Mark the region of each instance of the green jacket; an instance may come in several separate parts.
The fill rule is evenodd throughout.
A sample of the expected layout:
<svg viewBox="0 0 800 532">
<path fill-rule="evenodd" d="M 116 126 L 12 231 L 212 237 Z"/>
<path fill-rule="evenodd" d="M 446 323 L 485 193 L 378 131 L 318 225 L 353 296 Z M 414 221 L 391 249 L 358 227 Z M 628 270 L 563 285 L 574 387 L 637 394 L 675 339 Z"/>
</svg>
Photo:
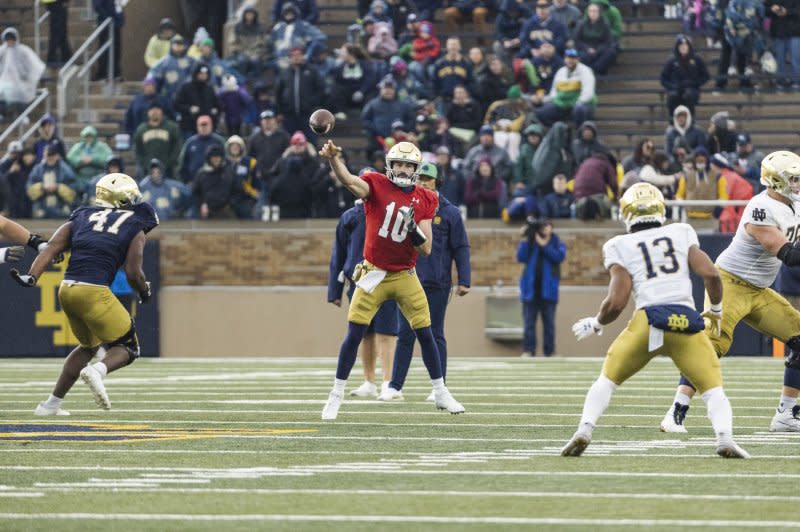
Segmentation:
<svg viewBox="0 0 800 532">
<path fill-rule="evenodd" d="M 609 0 L 590 0 L 590 3 L 601 4 L 601 12 L 602 16 L 610 28 L 615 40 L 619 42 L 623 34 L 623 20 L 620 11 L 614 6 L 610 4 Z"/>
<path fill-rule="evenodd" d="M 176 123 L 165 118 L 159 127 L 152 128 L 146 121 L 139 125 L 134 135 L 134 147 L 136 160 L 140 169 L 147 169 L 151 159 L 156 158 L 162 162 L 169 178 L 177 178 L 177 165 L 182 146 L 182 136 Z"/>
<path fill-rule="evenodd" d="M 75 171 L 78 185 L 80 190 L 96 175 L 104 170 L 106 162 L 112 154 L 111 148 L 104 142 L 97 140 L 97 130 L 92 126 L 86 126 L 81 132 L 81 141 L 72 146 L 66 156 L 67 161 Z M 87 161 L 82 160 L 86 157 L 88 157 Z"/>
<path fill-rule="evenodd" d="M 520 146 L 519 155 L 514 164 L 512 184 L 521 183 L 530 187 L 533 183 L 535 173 L 533 165 L 533 159 L 537 149 L 527 141 L 527 135 L 531 133 L 538 133 L 540 139 L 544 139 L 544 127 L 540 124 L 537 123 L 527 126 L 523 132 L 523 141 Z"/>
</svg>

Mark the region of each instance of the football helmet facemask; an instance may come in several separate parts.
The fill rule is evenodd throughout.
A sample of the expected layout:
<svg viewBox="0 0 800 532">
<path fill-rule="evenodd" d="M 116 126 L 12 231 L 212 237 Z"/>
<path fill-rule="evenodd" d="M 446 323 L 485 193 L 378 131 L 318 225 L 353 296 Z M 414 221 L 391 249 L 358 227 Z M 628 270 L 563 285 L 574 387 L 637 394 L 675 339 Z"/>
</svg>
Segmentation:
<svg viewBox="0 0 800 532">
<path fill-rule="evenodd" d="M 659 189 L 651 184 L 645 182 L 641 182 L 633 185 L 626 191 L 620 200 L 620 216 L 629 232 L 634 225 L 645 223 L 656 223 L 663 224 L 665 221 L 665 207 L 663 195 Z"/>
<path fill-rule="evenodd" d="M 419 169 L 422 163 L 422 155 L 420 151 L 414 144 L 404 141 L 396 144 L 390 149 L 385 158 L 386 166 L 386 175 L 393 183 L 400 187 L 407 187 L 415 184 Z M 414 172 L 409 176 L 395 174 L 392 168 L 392 162 L 406 162 L 414 164 Z"/>
<path fill-rule="evenodd" d="M 96 204 L 100 206 L 111 208 L 126 208 L 141 202 L 142 196 L 135 180 L 126 174 L 118 173 L 112 173 L 104 176 L 96 183 Z"/>
<path fill-rule="evenodd" d="M 770 153 L 762 161 L 760 182 L 767 187 L 794 201 L 800 201 L 800 156 L 790 151 L 782 150 Z"/>
</svg>

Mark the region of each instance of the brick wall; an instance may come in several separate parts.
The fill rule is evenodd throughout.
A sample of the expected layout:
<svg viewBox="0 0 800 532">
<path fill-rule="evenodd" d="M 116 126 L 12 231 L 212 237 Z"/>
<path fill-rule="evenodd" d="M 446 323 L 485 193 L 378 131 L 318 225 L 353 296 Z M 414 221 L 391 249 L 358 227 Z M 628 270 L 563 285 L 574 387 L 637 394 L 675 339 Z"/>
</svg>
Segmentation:
<svg viewBox="0 0 800 532">
<path fill-rule="evenodd" d="M 333 235 L 333 228 L 278 231 L 230 232 L 203 231 L 199 232 L 172 231 L 166 226 L 154 232 L 153 237 L 161 240 L 162 280 L 163 286 L 186 285 L 291 285 L 323 285 L 327 283 L 328 265 Z M 519 238 L 517 229 L 505 228 L 494 229 L 481 228 L 470 231 L 473 285 L 478 286 L 494 285 L 499 279 L 506 285 L 516 284 L 522 266 L 515 262 L 515 250 Z M 620 230 L 615 228 L 604 230 L 581 231 L 573 229 L 556 231 L 568 246 L 567 258 L 562 267 L 562 283 L 574 285 L 605 285 L 609 279 L 602 266 L 601 245 Z"/>
</svg>

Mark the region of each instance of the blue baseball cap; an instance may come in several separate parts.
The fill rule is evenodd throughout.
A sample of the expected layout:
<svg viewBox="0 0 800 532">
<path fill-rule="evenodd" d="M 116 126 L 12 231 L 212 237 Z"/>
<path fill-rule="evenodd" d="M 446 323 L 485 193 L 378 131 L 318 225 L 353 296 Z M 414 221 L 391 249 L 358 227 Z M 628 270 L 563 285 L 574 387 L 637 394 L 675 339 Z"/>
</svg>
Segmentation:
<svg viewBox="0 0 800 532">
<path fill-rule="evenodd" d="M 574 48 L 567 48 L 565 52 L 565 57 L 579 57 L 579 52 Z"/>
</svg>

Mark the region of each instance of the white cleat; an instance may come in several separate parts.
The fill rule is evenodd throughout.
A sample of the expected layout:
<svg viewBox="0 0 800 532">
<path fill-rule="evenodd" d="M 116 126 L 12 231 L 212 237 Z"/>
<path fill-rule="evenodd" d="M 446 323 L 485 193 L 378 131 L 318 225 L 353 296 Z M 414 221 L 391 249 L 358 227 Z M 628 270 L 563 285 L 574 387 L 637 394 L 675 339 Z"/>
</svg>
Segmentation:
<svg viewBox="0 0 800 532">
<path fill-rule="evenodd" d="M 660 425 L 660 431 L 668 433 L 687 433 L 687 430 L 684 424 L 685 417 L 688 410 L 688 405 L 683 406 L 676 402 L 667 412 Z M 678 409 L 678 413 L 676 416 L 676 409 Z"/>
<path fill-rule="evenodd" d="M 382 401 L 403 401 L 404 397 L 401 391 L 395 389 L 389 386 L 388 386 L 382 390 L 379 396 L 378 394 L 377 400 Z"/>
<path fill-rule="evenodd" d="M 795 405 L 791 410 L 785 409 L 782 411 L 776 409 L 776 413 L 772 419 L 769 430 L 771 432 L 800 432 L 800 405 Z"/>
<path fill-rule="evenodd" d="M 591 441 L 591 436 L 578 430 L 561 450 L 561 456 L 566 457 L 580 457 Z"/>
<path fill-rule="evenodd" d="M 328 399 L 323 409 L 321 418 L 324 420 L 335 420 L 337 417 L 339 409 L 343 401 L 343 395 L 338 394 L 334 392 L 330 392 Z"/>
<path fill-rule="evenodd" d="M 36 408 L 33 415 L 42 417 L 49 416 L 70 416 L 69 412 L 58 407 L 51 407 L 42 402 Z"/>
<path fill-rule="evenodd" d="M 103 382 L 102 375 L 92 366 L 87 366 L 81 370 L 80 377 L 89 388 L 97 405 L 104 410 L 110 410 L 111 404 Z"/>
<path fill-rule="evenodd" d="M 452 414 L 459 414 L 465 412 L 465 408 L 455 400 L 447 388 L 434 392 L 434 401 L 436 408 L 447 411 Z"/>
<path fill-rule="evenodd" d="M 351 391 L 349 395 L 357 397 L 373 397 L 377 396 L 377 388 L 375 384 L 368 381 L 366 381 L 357 388 Z"/>
<path fill-rule="evenodd" d="M 431 392 L 428 396 L 425 401 L 428 402 L 435 402 L 435 391 L 431 391 Z"/>
<path fill-rule="evenodd" d="M 716 453 L 723 458 L 742 459 L 748 459 L 752 456 L 733 441 L 729 441 L 724 443 L 719 443 L 716 449 Z"/>
</svg>

